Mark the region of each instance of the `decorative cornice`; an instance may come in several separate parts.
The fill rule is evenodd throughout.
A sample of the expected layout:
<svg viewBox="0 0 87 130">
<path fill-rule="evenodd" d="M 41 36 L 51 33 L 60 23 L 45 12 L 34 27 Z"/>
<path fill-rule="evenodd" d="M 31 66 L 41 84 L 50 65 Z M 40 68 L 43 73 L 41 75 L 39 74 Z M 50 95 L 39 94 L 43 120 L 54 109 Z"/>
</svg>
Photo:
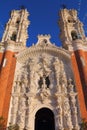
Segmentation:
<svg viewBox="0 0 87 130">
<path fill-rule="evenodd" d="M 0 53 L 3 53 L 5 49 L 4 46 L 4 44 L 2 43 L 0 43 Z"/>
<path fill-rule="evenodd" d="M 18 43 L 20 42 L 15 42 L 11 40 L 9 40 L 5 41 L 4 43 L 2 43 L 5 48 L 6 51 L 19 52 L 21 50 L 23 50 L 27 47 L 25 46 L 24 46 L 22 42 Z"/>
<path fill-rule="evenodd" d="M 75 51 L 80 50 L 87 51 L 87 42 L 85 40 L 85 42 L 81 40 L 79 40 L 79 39 L 74 41 L 73 40 L 72 45 L 70 45 L 72 44 L 68 45 L 69 49 L 69 51 Z"/>
<path fill-rule="evenodd" d="M 56 56 L 62 57 L 63 56 L 67 59 L 71 58 L 70 57 L 70 52 L 62 48 L 60 48 L 51 43 L 50 40 L 51 36 L 49 35 L 38 35 L 38 40 L 36 44 L 31 46 L 32 47 L 27 48 L 23 51 L 18 54 L 17 56 L 17 60 L 21 62 L 25 61 L 27 59 L 32 56 L 36 57 L 34 56 L 44 53 L 50 54 Z"/>
<path fill-rule="evenodd" d="M 59 48 L 55 46 L 43 46 L 45 47 L 39 46 L 33 46 L 29 48 L 27 48 L 23 51 L 21 52 L 17 55 L 17 59 L 19 62 L 23 62 L 30 57 L 33 56 L 35 57 L 36 55 L 44 53 L 50 54 L 56 56 L 62 57 L 62 56 L 66 58 L 64 59 L 68 59 L 66 60 L 70 59 L 70 53 L 62 48 Z"/>
</svg>

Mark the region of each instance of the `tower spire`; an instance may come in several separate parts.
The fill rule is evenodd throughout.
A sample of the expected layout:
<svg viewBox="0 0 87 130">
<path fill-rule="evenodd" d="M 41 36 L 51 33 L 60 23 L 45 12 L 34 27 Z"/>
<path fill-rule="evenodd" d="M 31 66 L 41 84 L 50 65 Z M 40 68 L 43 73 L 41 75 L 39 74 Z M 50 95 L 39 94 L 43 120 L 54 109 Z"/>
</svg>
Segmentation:
<svg viewBox="0 0 87 130">
<path fill-rule="evenodd" d="M 60 18 L 59 22 L 61 33 L 60 31 L 60 36 L 62 43 L 63 48 L 67 49 L 68 51 L 72 52 L 71 55 L 71 61 L 72 65 L 75 78 L 77 90 L 78 92 L 80 108 L 81 112 L 82 118 L 86 118 L 87 112 L 87 88 L 86 90 L 87 86 L 87 61 L 86 63 L 87 59 L 87 42 L 83 27 L 83 25 L 80 21 L 77 16 L 77 11 L 73 9 L 71 10 L 65 9 L 60 10 L 60 14 L 59 12 Z"/>
<path fill-rule="evenodd" d="M 26 41 L 28 37 L 27 29 L 29 24 L 30 24 L 30 21 L 28 21 L 28 16 L 29 14 L 26 9 L 22 9 L 20 10 L 13 10 L 11 13 L 11 17 L 6 25 L 6 26 L 3 37 L 2 38 L 2 42 L 4 42 L 8 40 L 14 41 L 15 43 L 19 43 L 23 45 L 24 47 L 26 45 Z"/>
<path fill-rule="evenodd" d="M 77 15 L 77 11 L 73 9 L 71 11 L 71 9 L 69 10 L 65 8 L 63 9 L 61 9 L 59 13 L 60 17 L 59 21 L 60 31 L 60 38 L 62 42 L 62 46 L 66 49 L 70 50 L 70 47 L 74 45 L 73 42 L 75 43 L 77 39 L 78 40 L 81 42 L 85 42 L 86 39 L 83 27 L 83 25 L 79 19 L 78 19 Z"/>
</svg>

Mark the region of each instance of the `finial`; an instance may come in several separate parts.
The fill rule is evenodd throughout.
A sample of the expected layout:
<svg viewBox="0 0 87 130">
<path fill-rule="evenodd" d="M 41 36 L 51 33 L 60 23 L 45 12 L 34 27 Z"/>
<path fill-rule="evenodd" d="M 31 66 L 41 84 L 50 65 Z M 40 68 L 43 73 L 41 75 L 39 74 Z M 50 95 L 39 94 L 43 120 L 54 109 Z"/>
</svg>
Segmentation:
<svg viewBox="0 0 87 130">
<path fill-rule="evenodd" d="M 25 9 L 25 6 L 23 5 L 20 6 L 21 9 Z"/>
<path fill-rule="evenodd" d="M 65 4 L 62 4 L 62 8 L 65 9 L 67 8 Z"/>
</svg>

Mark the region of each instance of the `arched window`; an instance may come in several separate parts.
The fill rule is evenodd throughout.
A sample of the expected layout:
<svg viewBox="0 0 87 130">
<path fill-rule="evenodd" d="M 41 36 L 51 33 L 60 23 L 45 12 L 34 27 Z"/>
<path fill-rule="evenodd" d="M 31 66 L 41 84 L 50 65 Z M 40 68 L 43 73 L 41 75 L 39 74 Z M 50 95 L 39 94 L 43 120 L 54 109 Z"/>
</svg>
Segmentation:
<svg viewBox="0 0 87 130">
<path fill-rule="evenodd" d="M 43 83 L 45 86 L 46 84 L 46 88 L 49 88 L 50 83 L 49 76 L 45 76 L 45 74 L 42 78 L 41 76 L 38 82 L 39 88 L 42 88 Z M 44 83 L 44 81 L 45 81 L 45 82 Z"/>
<path fill-rule="evenodd" d="M 46 108 L 41 108 L 43 109 L 38 110 L 35 116 L 35 130 L 55 130 L 55 124 L 54 121 L 55 123 L 54 119 L 54 115 L 52 111 L 50 109 Z"/>
<path fill-rule="evenodd" d="M 72 40 L 74 40 L 78 39 L 78 36 L 76 31 L 73 31 L 71 32 Z"/>
<path fill-rule="evenodd" d="M 75 23 L 76 22 L 70 15 L 68 18 L 68 23 Z"/>
<path fill-rule="evenodd" d="M 19 25 L 20 21 L 19 17 L 16 22 L 17 25 Z"/>
<path fill-rule="evenodd" d="M 13 41 L 17 41 L 16 40 L 17 35 L 16 32 L 14 32 L 11 37 L 12 42 Z"/>
<path fill-rule="evenodd" d="M 47 86 L 47 88 L 49 88 L 50 82 L 49 77 L 48 75 L 45 79 L 45 83 Z"/>
</svg>

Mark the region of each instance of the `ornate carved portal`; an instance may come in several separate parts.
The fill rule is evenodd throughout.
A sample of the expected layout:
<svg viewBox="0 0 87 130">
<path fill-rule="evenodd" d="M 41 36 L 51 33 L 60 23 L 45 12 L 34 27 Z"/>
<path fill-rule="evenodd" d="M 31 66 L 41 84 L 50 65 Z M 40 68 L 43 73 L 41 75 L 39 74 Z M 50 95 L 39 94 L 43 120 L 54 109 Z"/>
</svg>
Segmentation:
<svg viewBox="0 0 87 130">
<path fill-rule="evenodd" d="M 24 128 L 27 130 L 40 130 L 38 126 L 38 122 L 39 124 L 41 129 L 43 130 L 41 126 L 42 124 L 45 128 L 46 123 L 43 122 L 48 122 L 47 129 L 48 130 L 49 130 L 50 123 L 51 125 L 53 120 L 55 125 L 54 124 L 50 130 L 54 130 L 54 127 L 55 127 L 55 130 L 73 130 L 71 129 L 79 130 L 79 118 L 78 107 L 77 94 L 75 88 L 75 86 L 73 81 L 73 77 L 71 74 L 68 78 L 66 67 L 64 61 L 63 61 L 57 57 L 51 56 L 46 54 L 36 57 L 32 57 L 28 59 L 28 60 L 21 64 L 17 63 L 17 67 L 16 69 L 14 83 L 12 93 L 11 103 L 10 107 L 8 123 L 16 124 L 17 122 L 20 127 L 20 130 L 24 130 Z M 38 110 L 44 110 L 43 112 L 38 115 L 39 114 L 36 114 Z M 51 118 L 50 114 L 54 114 L 54 118 L 52 115 L 52 121 L 49 119 Z M 70 67 L 67 63 L 68 69 L 70 69 Z M 45 112 L 49 111 L 48 112 L 48 113 Z M 45 110 L 43 109 L 46 108 Z"/>
</svg>

